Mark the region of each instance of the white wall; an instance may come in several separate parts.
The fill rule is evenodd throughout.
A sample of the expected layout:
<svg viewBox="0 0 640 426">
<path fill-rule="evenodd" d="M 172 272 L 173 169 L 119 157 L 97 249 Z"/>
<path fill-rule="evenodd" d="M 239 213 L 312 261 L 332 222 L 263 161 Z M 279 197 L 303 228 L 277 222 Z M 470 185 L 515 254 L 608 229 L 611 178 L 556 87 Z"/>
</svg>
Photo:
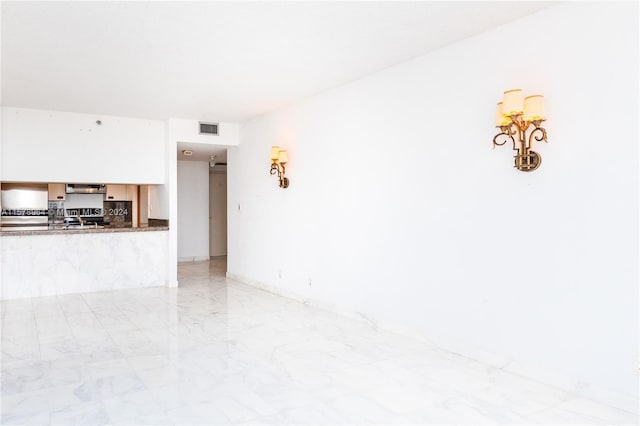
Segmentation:
<svg viewBox="0 0 640 426">
<path fill-rule="evenodd" d="M 149 120 L 99 115 L 2 107 L 2 140 L 1 151 L 2 173 L 0 177 L 2 181 L 49 182 L 144 183 L 165 183 L 165 121 Z M 97 119 L 101 121 L 101 125 L 96 124 Z"/>
<path fill-rule="evenodd" d="M 177 250 L 178 261 L 209 260 L 209 167 L 208 162 L 190 161 L 177 161 L 177 208 L 178 226 L 177 239 L 178 243 Z"/>
<path fill-rule="evenodd" d="M 210 256 L 222 256 L 227 255 L 227 179 L 226 174 L 220 173 L 214 173 L 209 175 L 209 207 L 210 223 L 209 252 Z"/>
<path fill-rule="evenodd" d="M 607 3 L 565 3 L 285 108 L 242 125 L 240 146 L 229 149 L 229 275 L 252 280 L 280 291 L 360 313 L 379 322 L 417 331 L 438 342 L 504 356 L 511 366 L 527 365 L 631 396 L 638 396 L 638 5 Z M 530 174 L 514 171 L 511 148 L 492 149 L 494 109 L 504 90 L 521 86 L 526 94 L 543 93 L 547 102 L 549 143 L 536 149 L 544 158 L 540 169 Z M 282 191 L 269 173 L 269 146 L 277 144 L 289 149 L 290 188 Z M 534 30 L 535 40 L 522 38 Z"/>
</svg>

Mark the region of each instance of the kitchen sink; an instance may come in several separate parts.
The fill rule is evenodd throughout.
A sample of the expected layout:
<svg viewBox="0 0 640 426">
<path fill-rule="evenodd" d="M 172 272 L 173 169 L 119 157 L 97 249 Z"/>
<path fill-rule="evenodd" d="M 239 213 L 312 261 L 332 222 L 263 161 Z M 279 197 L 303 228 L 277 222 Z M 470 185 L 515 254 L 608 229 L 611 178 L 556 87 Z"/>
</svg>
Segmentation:
<svg viewBox="0 0 640 426">
<path fill-rule="evenodd" d="M 64 229 L 74 230 L 87 229 L 104 229 L 104 225 L 93 225 L 89 224 L 87 225 L 68 225 L 63 228 Z"/>
</svg>

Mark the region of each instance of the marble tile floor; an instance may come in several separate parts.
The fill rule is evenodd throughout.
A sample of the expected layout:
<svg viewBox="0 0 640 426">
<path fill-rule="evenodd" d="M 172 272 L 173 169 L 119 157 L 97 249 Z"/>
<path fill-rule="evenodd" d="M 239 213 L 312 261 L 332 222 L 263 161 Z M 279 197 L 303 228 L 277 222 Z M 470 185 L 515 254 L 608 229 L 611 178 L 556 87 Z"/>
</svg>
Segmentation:
<svg viewBox="0 0 640 426">
<path fill-rule="evenodd" d="M 638 424 L 638 416 L 455 355 L 425 343 L 374 328 L 370 324 L 349 319 L 226 279 L 224 259 L 179 265 L 180 289 L 152 288 L 16 300 L 2 302 L 1 419 L 3 425 L 139 425 L 288 424 L 293 425 L 428 424 Z"/>
</svg>

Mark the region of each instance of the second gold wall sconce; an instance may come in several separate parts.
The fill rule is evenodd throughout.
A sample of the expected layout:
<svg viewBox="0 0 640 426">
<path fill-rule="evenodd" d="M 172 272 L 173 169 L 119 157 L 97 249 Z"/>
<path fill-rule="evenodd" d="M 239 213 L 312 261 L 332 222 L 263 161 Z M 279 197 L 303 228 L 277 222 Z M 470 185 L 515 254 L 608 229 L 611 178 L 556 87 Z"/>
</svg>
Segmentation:
<svg viewBox="0 0 640 426">
<path fill-rule="evenodd" d="M 495 123 L 500 130 L 493 140 L 493 146 L 503 146 L 509 139 L 513 144 L 513 149 L 518 152 L 514 157 L 514 167 L 523 172 L 529 172 L 537 169 L 541 162 L 541 156 L 536 152 L 532 150 L 533 140 L 547 142 L 547 131 L 541 127 L 541 123 L 546 120 L 544 104 L 542 95 L 533 95 L 523 98 L 522 89 L 512 89 L 504 92 L 504 100 L 497 104 Z M 530 125 L 534 126 L 527 139 L 526 132 Z M 518 145 L 516 146 L 516 135 L 518 140 Z"/>
<path fill-rule="evenodd" d="M 288 188 L 289 184 L 289 179 L 285 175 L 286 170 L 285 166 L 288 161 L 288 155 L 286 150 L 280 150 L 279 146 L 272 146 L 271 151 L 271 159 L 270 174 L 272 175 L 277 174 L 279 181 L 279 188 Z"/>
</svg>

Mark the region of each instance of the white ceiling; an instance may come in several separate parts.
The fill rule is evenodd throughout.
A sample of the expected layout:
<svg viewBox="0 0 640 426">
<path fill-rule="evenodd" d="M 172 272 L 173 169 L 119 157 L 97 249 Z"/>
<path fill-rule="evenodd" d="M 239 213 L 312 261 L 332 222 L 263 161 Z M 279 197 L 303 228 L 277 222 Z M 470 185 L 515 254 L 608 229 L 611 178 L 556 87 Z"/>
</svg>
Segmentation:
<svg viewBox="0 0 640 426">
<path fill-rule="evenodd" d="M 227 147 L 208 144 L 177 142 L 177 161 L 203 161 L 210 162 L 210 155 L 215 155 L 215 163 L 226 163 L 227 155 Z M 182 153 L 186 150 L 192 151 L 192 156 L 187 156 Z"/>
<path fill-rule="evenodd" d="M 552 4 L 543 2 L 164 2 L 153 1 L 133 2 L 36 2 L 2 1 L 1 41 L 2 77 L 2 104 L 10 106 L 164 119 L 168 117 L 240 122 L 324 90 L 350 81 L 534 12 Z"/>
</svg>

